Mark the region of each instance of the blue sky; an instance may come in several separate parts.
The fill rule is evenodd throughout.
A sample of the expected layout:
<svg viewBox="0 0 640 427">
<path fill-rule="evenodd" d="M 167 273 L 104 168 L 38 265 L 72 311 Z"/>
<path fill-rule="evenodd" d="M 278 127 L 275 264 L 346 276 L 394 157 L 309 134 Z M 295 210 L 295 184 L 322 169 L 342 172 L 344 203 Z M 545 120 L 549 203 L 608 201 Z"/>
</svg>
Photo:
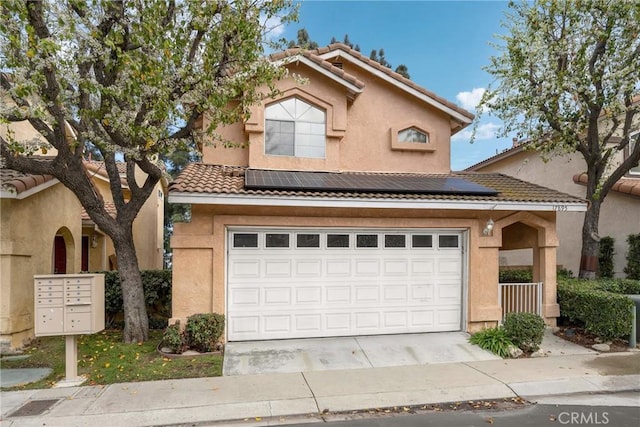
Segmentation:
<svg viewBox="0 0 640 427">
<path fill-rule="evenodd" d="M 306 28 L 311 38 L 322 46 L 328 44 L 333 36 L 340 42 L 347 33 L 351 42 L 360 46 L 362 53 L 369 55 L 372 49 L 384 48 L 387 61 L 395 67 L 402 63 L 407 65 L 412 80 L 422 86 L 474 113 L 473 109 L 482 92 L 494 79 L 481 68 L 489 63 L 490 56 L 498 53 L 489 43 L 498 41 L 494 35 L 504 32 L 501 22 L 507 9 L 507 1 L 347 1 L 303 0 L 300 7 L 298 22 L 287 25 L 282 36 L 288 39 L 295 39 L 298 28 Z M 495 134 L 501 124 L 497 118 L 483 115 L 476 142 L 469 144 L 470 126 L 452 138 L 451 166 L 453 170 L 460 170 L 512 146 L 510 138 L 497 138 Z"/>
</svg>

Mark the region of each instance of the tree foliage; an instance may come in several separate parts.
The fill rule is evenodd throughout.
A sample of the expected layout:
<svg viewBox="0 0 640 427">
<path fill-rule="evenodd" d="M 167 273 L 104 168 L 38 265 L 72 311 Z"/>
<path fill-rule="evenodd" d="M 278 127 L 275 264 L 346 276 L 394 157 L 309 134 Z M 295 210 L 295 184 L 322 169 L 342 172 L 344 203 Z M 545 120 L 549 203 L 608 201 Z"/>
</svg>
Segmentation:
<svg viewBox="0 0 640 427">
<path fill-rule="evenodd" d="M 4 0 L 0 5 L 0 42 L 1 98 L 0 121 L 5 122 L 28 121 L 40 134 L 39 139 L 19 140 L 10 132 L 0 140 L 1 153 L 8 167 L 27 173 L 53 175 L 76 195 L 91 218 L 114 242 L 122 284 L 125 313 L 125 341 L 145 341 L 148 329 L 141 279 L 132 238 L 132 222 L 164 173 L 157 156 L 189 145 L 200 139 L 196 124 L 203 113 L 207 112 L 210 133 L 219 125 L 234 122 L 245 117 L 250 106 L 269 94 L 273 81 L 282 76 L 284 71 L 270 63 L 265 56 L 270 26 L 273 21 L 286 22 L 296 17 L 289 1 L 282 0 L 266 1 L 244 0 L 222 1 L 190 0 L 86 1 L 82 0 L 38 1 Z M 104 161 L 117 214 L 112 218 L 105 208 L 105 202 L 93 185 L 83 162 L 89 147 L 99 152 Z M 116 160 L 121 158 L 126 164 L 126 181 L 130 197 L 123 190 Z M 49 150 L 54 158 L 35 156 L 39 149 Z M 135 179 L 136 168 L 145 173 L 142 182 Z"/>
<path fill-rule="evenodd" d="M 496 85 L 485 92 L 480 105 L 503 120 L 502 135 L 514 132 L 521 138 L 526 138 L 530 147 L 540 151 L 547 158 L 557 154 L 577 152 L 585 159 L 588 177 L 586 197 L 590 202 L 584 221 L 581 276 L 592 277 L 597 266 L 599 213 L 602 202 L 615 183 L 640 160 L 640 134 L 635 133 L 639 127 L 638 113 L 640 109 L 640 2 L 597 0 L 569 1 L 537 0 L 532 2 L 510 3 L 510 11 L 504 23 L 507 32 L 496 47 L 501 53 L 492 58 L 486 70 L 496 78 Z"/>
</svg>

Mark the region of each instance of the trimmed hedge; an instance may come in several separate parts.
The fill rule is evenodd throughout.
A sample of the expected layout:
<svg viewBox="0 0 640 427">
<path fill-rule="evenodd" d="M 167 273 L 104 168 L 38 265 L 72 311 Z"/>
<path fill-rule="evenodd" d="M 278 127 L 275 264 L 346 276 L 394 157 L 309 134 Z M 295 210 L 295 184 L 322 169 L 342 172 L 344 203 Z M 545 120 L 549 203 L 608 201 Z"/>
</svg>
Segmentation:
<svg viewBox="0 0 640 427">
<path fill-rule="evenodd" d="M 621 294 L 631 290 L 637 290 L 640 284 L 630 280 L 616 280 L 612 279 L 596 280 L 564 279 L 558 281 L 558 302 L 560 306 L 561 315 L 572 321 L 579 321 L 584 323 L 585 330 L 605 339 L 622 338 L 630 335 L 632 327 L 632 315 L 631 310 L 634 305 L 631 299 Z"/>
<path fill-rule="evenodd" d="M 141 272 L 150 328 L 155 329 L 161 329 L 167 326 L 168 320 L 171 316 L 171 304 L 172 270 L 145 270 Z M 105 271 L 96 273 L 105 274 L 105 321 L 107 326 L 112 328 L 117 327 L 122 327 L 122 323 L 117 320 L 124 311 L 120 279 L 117 271 Z"/>
<path fill-rule="evenodd" d="M 599 254 L 598 258 L 599 268 L 599 277 L 604 278 L 614 278 L 614 261 L 615 249 L 614 251 L 615 240 L 613 237 L 607 236 L 606 237 L 602 237 L 599 243 Z"/>
<path fill-rule="evenodd" d="M 627 264 L 623 271 L 626 273 L 628 279 L 633 279 L 640 280 L 640 233 L 629 235 L 627 239 L 628 247 L 628 251 L 626 256 Z"/>
</svg>

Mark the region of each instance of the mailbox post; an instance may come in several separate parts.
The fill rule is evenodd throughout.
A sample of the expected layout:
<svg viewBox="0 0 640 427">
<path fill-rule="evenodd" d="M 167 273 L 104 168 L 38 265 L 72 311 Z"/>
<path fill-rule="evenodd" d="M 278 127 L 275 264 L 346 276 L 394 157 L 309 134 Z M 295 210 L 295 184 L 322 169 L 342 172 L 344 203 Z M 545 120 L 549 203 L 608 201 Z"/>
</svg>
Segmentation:
<svg viewBox="0 0 640 427">
<path fill-rule="evenodd" d="M 104 329 L 105 310 L 104 295 L 104 274 L 70 274 L 68 275 L 40 275 L 34 276 L 35 330 L 35 336 L 65 336 L 65 351 L 66 377 L 62 385 L 75 385 L 83 382 L 84 378 L 77 376 L 77 336 L 83 334 L 90 334 L 98 332 Z"/>
</svg>

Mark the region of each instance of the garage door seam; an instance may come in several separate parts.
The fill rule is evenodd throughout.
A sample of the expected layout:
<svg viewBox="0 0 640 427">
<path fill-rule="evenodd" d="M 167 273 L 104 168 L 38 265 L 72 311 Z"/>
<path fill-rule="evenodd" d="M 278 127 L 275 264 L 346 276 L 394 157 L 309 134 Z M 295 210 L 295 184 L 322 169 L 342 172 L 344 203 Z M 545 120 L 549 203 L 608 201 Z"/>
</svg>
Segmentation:
<svg viewBox="0 0 640 427">
<path fill-rule="evenodd" d="M 321 411 L 318 405 L 318 401 L 316 396 L 307 379 L 303 371 L 301 374 L 308 388 L 311 393 L 317 409 L 318 413 L 322 412 Z"/>
</svg>

